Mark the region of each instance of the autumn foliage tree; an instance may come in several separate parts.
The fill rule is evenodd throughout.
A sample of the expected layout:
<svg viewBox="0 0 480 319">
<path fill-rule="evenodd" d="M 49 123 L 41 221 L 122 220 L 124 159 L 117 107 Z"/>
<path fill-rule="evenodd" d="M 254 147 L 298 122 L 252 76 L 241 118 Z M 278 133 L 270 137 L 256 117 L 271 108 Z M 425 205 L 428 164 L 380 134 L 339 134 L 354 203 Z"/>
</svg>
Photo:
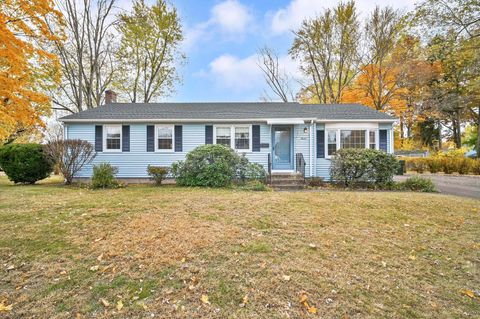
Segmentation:
<svg viewBox="0 0 480 319">
<path fill-rule="evenodd" d="M 61 24 L 62 18 L 60 13 L 54 9 L 53 0 L 2 0 L 0 4 L 0 144 L 13 141 L 24 132 L 28 132 L 44 125 L 41 117 L 50 114 L 50 98 L 43 93 L 49 85 L 53 85 L 58 79 L 58 72 L 59 64 L 56 56 L 43 49 L 48 42 L 55 41 L 60 38 L 58 28 Z M 48 20 L 55 28 L 51 30 L 47 25 Z"/>
</svg>

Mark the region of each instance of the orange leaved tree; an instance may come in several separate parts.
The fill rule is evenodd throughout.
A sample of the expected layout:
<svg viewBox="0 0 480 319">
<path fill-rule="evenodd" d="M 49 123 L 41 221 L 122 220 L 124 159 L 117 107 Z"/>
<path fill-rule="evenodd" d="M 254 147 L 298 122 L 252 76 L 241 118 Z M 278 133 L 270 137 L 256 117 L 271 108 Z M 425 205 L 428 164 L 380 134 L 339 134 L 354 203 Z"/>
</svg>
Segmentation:
<svg viewBox="0 0 480 319">
<path fill-rule="evenodd" d="M 53 0 L 1 0 L 0 5 L 0 144 L 11 142 L 22 133 L 44 125 L 41 117 L 50 114 L 50 98 L 43 93 L 46 87 L 59 80 L 59 66 L 56 56 L 43 49 L 47 43 L 59 39 L 59 30 L 53 30 L 47 25 L 61 26 L 62 17 L 60 13 L 54 9 Z"/>
</svg>

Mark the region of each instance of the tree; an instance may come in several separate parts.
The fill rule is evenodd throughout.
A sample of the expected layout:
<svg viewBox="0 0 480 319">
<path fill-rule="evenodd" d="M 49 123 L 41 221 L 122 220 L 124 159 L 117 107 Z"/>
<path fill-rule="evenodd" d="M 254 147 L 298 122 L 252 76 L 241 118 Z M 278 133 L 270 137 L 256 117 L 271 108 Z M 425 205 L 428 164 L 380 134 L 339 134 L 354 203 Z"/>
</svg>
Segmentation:
<svg viewBox="0 0 480 319">
<path fill-rule="evenodd" d="M 303 100 L 315 101 L 319 103 L 340 103 L 342 93 L 355 77 L 359 70 L 360 58 L 359 48 L 360 36 L 360 26 L 354 1 L 350 1 L 346 3 L 340 3 L 333 10 L 327 9 L 320 15 L 313 19 L 304 20 L 299 30 L 294 31 L 295 39 L 289 51 L 292 58 L 301 60 L 301 70 L 312 80 L 311 84 L 305 87 L 301 93 Z"/>
<path fill-rule="evenodd" d="M 262 71 L 264 75 L 265 80 L 271 90 L 281 101 L 285 102 L 294 101 L 295 99 L 293 92 L 291 88 L 291 77 L 287 74 L 285 70 L 280 68 L 278 54 L 274 50 L 266 46 L 259 49 L 257 53 L 258 53 L 258 66 Z M 268 93 L 265 93 L 267 97 L 268 97 Z"/>
<path fill-rule="evenodd" d="M 113 27 L 116 21 L 112 12 L 116 0 L 56 0 L 56 4 L 65 17 L 66 25 L 65 24 L 66 41 L 56 40 L 52 49 L 60 58 L 62 69 L 61 84 L 50 92 L 56 109 L 74 113 L 101 105 L 103 101 L 104 91 L 111 85 L 113 74 L 115 70 L 113 53 L 114 49 L 114 41 Z"/>
<path fill-rule="evenodd" d="M 84 166 L 92 162 L 96 155 L 93 145 L 87 141 L 81 140 L 53 140 L 45 145 L 45 151 L 52 160 L 52 161 L 58 165 L 67 185 L 72 183 L 74 177 Z"/>
<path fill-rule="evenodd" d="M 180 44 L 183 39 L 182 28 L 176 9 L 167 5 L 165 0 L 157 0 L 155 4 L 150 7 L 142 0 L 136 0 L 133 5 L 133 12 L 129 14 L 121 14 L 117 29 L 121 36 L 121 41 L 117 56 L 119 63 L 116 81 L 116 87 L 127 95 L 132 103 L 140 102 L 147 103 L 159 97 L 167 95 L 173 90 L 175 82 L 179 80 L 176 68 L 185 58 L 179 51 Z"/>
<path fill-rule="evenodd" d="M 0 3 L 0 143 L 10 143 L 20 136 L 24 132 L 30 132 L 44 125 L 41 117 L 49 114 L 51 100 L 43 91 L 58 82 L 58 61 L 56 56 L 42 48 L 46 44 L 61 39 L 62 15 L 55 10 L 51 0 L 5 0 Z M 50 22 L 52 29 L 47 28 L 46 21 Z"/>
</svg>

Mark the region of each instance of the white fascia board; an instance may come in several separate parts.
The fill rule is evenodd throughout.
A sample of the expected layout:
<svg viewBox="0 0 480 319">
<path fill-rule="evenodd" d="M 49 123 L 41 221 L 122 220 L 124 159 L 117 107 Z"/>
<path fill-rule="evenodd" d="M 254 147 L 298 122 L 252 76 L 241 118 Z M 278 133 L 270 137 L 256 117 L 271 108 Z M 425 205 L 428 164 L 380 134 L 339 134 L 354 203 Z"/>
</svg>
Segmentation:
<svg viewBox="0 0 480 319">
<path fill-rule="evenodd" d="M 273 125 L 290 124 L 305 124 L 305 121 L 308 121 L 308 119 L 298 118 L 279 118 L 275 119 L 267 119 L 267 124 Z"/>
</svg>

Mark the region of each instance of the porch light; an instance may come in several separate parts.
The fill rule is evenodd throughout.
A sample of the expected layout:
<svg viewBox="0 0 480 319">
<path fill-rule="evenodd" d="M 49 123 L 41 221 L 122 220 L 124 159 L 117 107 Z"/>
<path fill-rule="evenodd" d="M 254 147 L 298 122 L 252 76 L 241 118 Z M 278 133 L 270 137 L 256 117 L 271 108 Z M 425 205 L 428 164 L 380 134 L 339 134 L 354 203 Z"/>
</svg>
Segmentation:
<svg viewBox="0 0 480 319">
<path fill-rule="evenodd" d="M 308 133 L 308 129 L 306 126 L 303 131 L 305 134 Z"/>
</svg>

